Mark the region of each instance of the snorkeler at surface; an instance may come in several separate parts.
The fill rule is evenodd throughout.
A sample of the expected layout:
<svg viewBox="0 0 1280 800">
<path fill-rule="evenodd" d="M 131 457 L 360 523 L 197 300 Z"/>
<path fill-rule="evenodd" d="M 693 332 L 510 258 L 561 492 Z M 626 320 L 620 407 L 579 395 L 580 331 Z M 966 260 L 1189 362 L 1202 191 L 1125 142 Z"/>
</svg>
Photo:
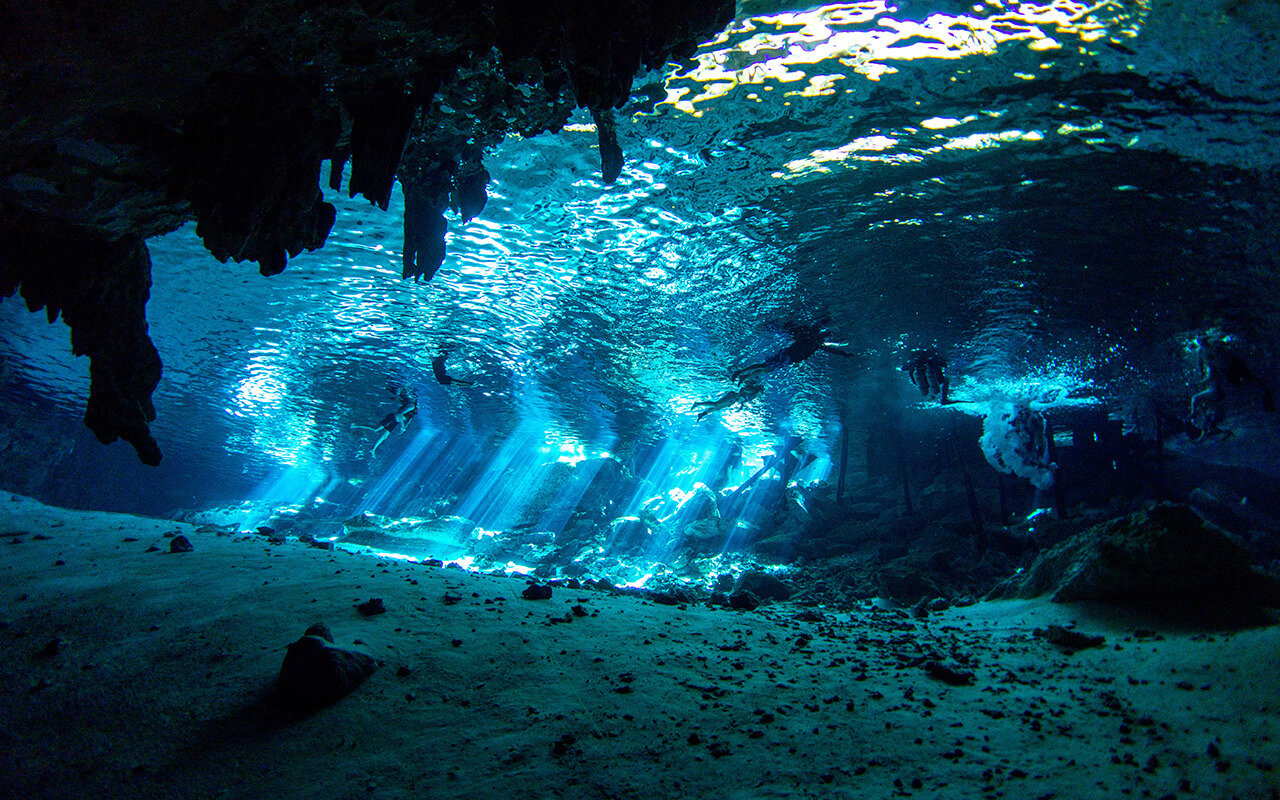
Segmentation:
<svg viewBox="0 0 1280 800">
<path fill-rule="evenodd" d="M 392 433 L 404 430 L 418 411 L 416 397 L 401 388 L 398 397 L 400 404 L 396 411 L 388 414 L 381 420 L 377 426 L 366 426 L 354 424 L 350 427 L 379 431 L 380 434 L 371 451 L 371 455 L 375 455 L 378 448 Z"/>
<path fill-rule="evenodd" d="M 475 382 L 453 378 L 446 373 L 445 361 L 450 351 L 446 351 L 432 359 L 432 366 L 433 374 L 438 383 L 445 385 L 472 386 Z"/>
<path fill-rule="evenodd" d="M 693 410 L 703 406 L 707 407 L 696 417 L 700 421 L 713 412 L 726 409 L 738 405 L 744 405 L 759 395 L 763 390 L 763 385 L 756 381 L 750 379 L 739 390 L 726 393 L 719 398 L 714 400 L 694 402 Z"/>
<path fill-rule="evenodd" d="M 787 365 L 802 362 L 820 350 L 836 354 L 847 358 L 854 355 L 839 349 L 836 345 L 825 342 L 825 328 L 820 325 L 808 325 L 794 331 L 792 344 L 772 355 L 763 362 L 738 369 L 730 376 L 734 382 L 747 382 Z"/>
<path fill-rule="evenodd" d="M 1228 386 L 1240 387 L 1247 383 L 1255 383 L 1262 387 L 1262 401 L 1264 409 L 1270 412 L 1275 412 L 1273 393 L 1250 370 L 1245 362 L 1229 346 L 1230 337 L 1211 335 L 1197 336 L 1199 366 L 1203 379 L 1202 390 L 1192 397 L 1190 411 L 1191 423 L 1200 425 L 1201 433 L 1193 441 L 1199 441 L 1210 435 L 1230 436 L 1231 432 L 1225 431 L 1219 427 L 1225 416 L 1222 405 L 1227 395 Z"/>
<path fill-rule="evenodd" d="M 914 350 L 901 370 L 907 373 L 913 384 L 919 388 L 923 396 L 927 397 L 933 394 L 938 394 L 940 404 L 948 404 L 947 394 L 949 386 L 949 381 L 944 372 L 947 362 L 934 348 Z"/>
</svg>

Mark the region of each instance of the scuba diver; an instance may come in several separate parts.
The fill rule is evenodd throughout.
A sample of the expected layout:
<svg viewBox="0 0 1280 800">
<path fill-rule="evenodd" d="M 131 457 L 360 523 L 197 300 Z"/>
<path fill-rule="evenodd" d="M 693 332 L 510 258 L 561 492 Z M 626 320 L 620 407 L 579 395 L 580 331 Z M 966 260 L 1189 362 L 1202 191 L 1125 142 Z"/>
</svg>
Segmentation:
<svg viewBox="0 0 1280 800">
<path fill-rule="evenodd" d="M 371 451 L 371 455 L 375 455 L 378 448 L 392 433 L 402 431 L 406 428 L 410 420 L 416 415 L 418 411 L 416 397 L 402 388 L 398 394 L 400 404 L 396 411 L 388 414 L 381 420 L 377 426 L 366 426 L 355 424 L 350 425 L 352 429 L 358 428 L 381 432 Z"/>
<path fill-rule="evenodd" d="M 923 396 L 927 397 L 935 393 L 939 395 L 939 402 L 944 405 L 948 403 L 947 394 L 949 383 L 944 371 L 948 362 L 933 348 L 914 350 L 900 369 L 907 373 L 913 384 L 919 388 Z"/>
<path fill-rule="evenodd" d="M 432 366 L 433 374 L 438 383 L 445 385 L 472 386 L 475 382 L 453 378 L 446 373 L 445 360 L 451 351 L 447 350 L 432 359 Z"/>
<path fill-rule="evenodd" d="M 836 354 L 847 358 L 853 355 L 840 349 L 835 345 L 825 341 L 825 325 L 807 325 L 792 332 L 793 340 L 792 344 L 772 355 L 763 362 L 738 369 L 731 376 L 731 380 L 739 383 L 752 380 L 789 364 L 798 363 L 805 360 L 820 350 Z"/>
<path fill-rule="evenodd" d="M 1202 377 L 1202 390 L 1192 397 L 1190 408 L 1190 423 L 1199 425 L 1201 432 L 1193 441 L 1199 441 L 1210 435 L 1233 435 L 1219 427 L 1225 416 L 1222 404 L 1226 397 L 1228 386 L 1240 387 L 1247 383 L 1255 383 L 1262 387 L 1262 405 L 1267 412 L 1275 412 L 1275 406 L 1272 391 L 1255 376 L 1240 357 L 1229 345 L 1230 337 L 1206 334 L 1197 337 L 1198 359 Z"/>
<path fill-rule="evenodd" d="M 700 421 L 713 412 L 726 409 L 738 405 L 744 405 L 759 395 L 763 390 L 763 385 L 755 380 L 748 380 L 740 389 L 726 393 L 719 398 L 714 400 L 694 402 L 692 411 L 702 406 L 707 406 L 696 418 Z"/>
</svg>

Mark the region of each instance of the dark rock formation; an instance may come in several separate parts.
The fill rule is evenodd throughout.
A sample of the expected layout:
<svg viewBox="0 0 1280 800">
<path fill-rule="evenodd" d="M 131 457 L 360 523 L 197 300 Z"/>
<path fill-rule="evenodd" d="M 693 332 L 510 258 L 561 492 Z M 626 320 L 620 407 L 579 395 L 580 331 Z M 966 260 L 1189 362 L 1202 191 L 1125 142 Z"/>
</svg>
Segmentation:
<svg viewBox="0 0 1280 800">
<path fill-rule="evenodd" d="M 29 311 L 45 310 L 51 323 L 61 315 L 71 329 L 72 352 L 90 358 L 90 393 L 84 420 L 104 445 L 122 437 L 134 446 L 142 462 L 153 465 L 161 462 L 160 450 L 148 427 L 156 414 L 150 398 L 161 375 L 161 361 L 147 334 L 144 308 L 150 293 L 150 259 L 144 243 L 134 235 L 110 241 L 53 219 L 12 212 L 0 203 L 0 297 L 12 294 L 19 286 Z"/>
<path fill-rule="evenodd" d="M 1004 581 L 991 592 L 991 598 L 1027 598 L 1049 593 L 1054 602 L 1091 600 L 1162 604 L 1175 602 L 1280 606 L 1280 588 L 1275 579 L 1255 571 L 1250 565 L 1247 551 L 1217 527 L 1203 521 L 1189 506 L 1166 503 L 1091 528 L 1041 554 L 1029 569 Z"/>
<path fill-rule="evenodd" d="M 541 600 L 550 599 L 553 594 L 552 586 L 539 584 L 532 584 L 527 586 L 522 592 L 522 596 L 526 599 L 531 600 Z"/>
<path fill-rule="evenodd" d="M 782 602 L 790 599 L 794 591 L 790 586 L 772 574 L 757 570 L 749 570 L 740 575 L 733 593 L 746 591 L 763 600 Z"/>
<path fill-rule="evenodd" d="M 315 711 L 330 705 L 350 693 L 376 670 L 374 659 L 363 653 L 334 646 L 327 628 L 319 623 L 311 627 L 302 638 L 289 645 L 281 669 L 276 688 L 277 699 L 288 710 L 305 713 Z"/>
<path fill-rule="evenodd" d="M 737 591 L 728 597 L 728 603 L 731 608 L 739 610 L 755 610 L 760 604 L 760 599 L 749 591 Z"/>
<path fill-rule="evenodd" d="M 72 327 L 73 351 L 90 356 L 92 384 L 85 421 L 103 443 L 124 437 L 147 464 L 159 463 L 160 452 L 147 427 L 155 415 L 150 398 L 162 369 L 142 316 L 151 278 L 144 240 L 195 219 L 198 233 L 215 258 L 256 261 L 264 276 L 279 273 L 294 254 L 323 245 L 335 215 L 318 190 L 321 161 L 331 160 L 330 185 L 338 189 L 343 165 L 350 161 L 349 190 L 386 209 L 397 176 L 406 190 L 405 277 L 430 278 L 443 262 L 446 208 L 469 220 L 485 203 L 484 152 L 510 133 L 528 136 L 561 129 L 575 107 L 589 108 L 597 121 L 604 182 L 621 173 L 623 156 L 611 110 L 626 102 L 636 72 L 688 54 L 732 19 L 732 0 L 571 0 L 564 2 L 359 0 L 191 0 L 151 5 L 122 0 L 56 3 L 9 3 L 0 11 L 0 295 L 20 290 L 32 310 L 43 308 Z"/>
</svg>

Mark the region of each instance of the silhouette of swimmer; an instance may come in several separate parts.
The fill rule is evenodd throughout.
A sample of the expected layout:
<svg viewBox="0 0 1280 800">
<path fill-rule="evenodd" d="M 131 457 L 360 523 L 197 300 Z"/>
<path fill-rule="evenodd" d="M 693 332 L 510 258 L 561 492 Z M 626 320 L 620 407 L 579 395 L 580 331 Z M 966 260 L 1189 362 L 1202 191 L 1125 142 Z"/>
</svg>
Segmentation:
<svg viewBox="0 0 1280 800">
<path fill-rule="evenodd" d="M 919 388 L 923 396 L 927 397 L 938 393 L 940 404 L 948 404 L 947 394 L 950 380 L 945 376 L 946 360 L 932 348 L 914 350 L 900 370 L 907 373 L 913 384 Z"/>
<path fill-rule="evenodd" d="M 711 413 L 729 408 L 736 405 L 744 405 L 759 395 L 763 390 L 763 385 L 755 381 L 749 381 L 736 391 L 731 391 L 714 400 L 694 402 L 693 406 L 695 410 L 703 405 L 707 407 L 696 417 L 700 421 Z"/>
<path fill-rule="evenodd" d="M 839 349 L 836 345 L 825 342 L 826 332 L 825 327 L 821 325 L 808 325 L 793 331 L 793 341 L 790 345 L 774 354 L 763 362 L 744 367 L 732 373 L 731 379 L 736 382 L 748 381 L 787 365 L 804 361 L 820 350 L 836 354 L 846 358 L 854 355 Z"/>
<path fill-rule="evenodd" d="M 1192 397 L 1190 408 L 1190 422 L 1199 425 L 1202 433 L 1193 440 L 1198 441 L 1210 435 L 1231 435 L 1219 427 L 1226 417 L 1222 404 L 1227 395 L 1228 386 L 1240 387 L 1247 383 L 1255 383 L 1262 387 L 1264 410 L 1275 412 L 1274 398 L 1270 388 L 1265 386 L 1250 370 L 1247 365 L 1229 345 L 1229 337 L 1203 335 L 1197 338 L 1199 364 L 1203 378 L 1201 391 Z"/>
<path fill-rule="evenodd" d="M 438 383 L 445 385 L 472 386 L 475 382 L 453 378 L 446 373 L 445 361 L 450 351 L 446 351 L 432 359 L 432 366 L 433 374 Z"/>
<path fill-rule="evenodd" d="M 358 428 L 381 432 L 371 450 L 371 455 L 375 455 L 378 448 L 392 433 L 403 431 L 418 411 L 416 398 L 402 389 L 398 396 L 400 404 L 396 411 L 388 414 L 375 426 L 351 425 L 353 429 Z"/>
</svg>

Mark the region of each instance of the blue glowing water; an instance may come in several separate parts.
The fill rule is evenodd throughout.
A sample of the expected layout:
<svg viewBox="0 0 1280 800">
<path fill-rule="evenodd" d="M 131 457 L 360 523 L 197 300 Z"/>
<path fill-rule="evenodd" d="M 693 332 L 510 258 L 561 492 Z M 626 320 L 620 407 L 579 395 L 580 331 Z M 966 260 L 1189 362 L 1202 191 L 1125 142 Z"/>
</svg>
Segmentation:
<svg viewBox="0 0 1280 800">
<path fill-rule="evenodd" d="M 948 354 L 957 414 L 1009 401 L 1102 402 L 1123 417 L 1149 396 L 1182 407 L 1196 378 L 1187 346 L 1195 334 L 1215 325 L 1248 341 L 1260 370 L 1276 367 L 1278 305 L 1275 172 L 1280 162 L 1280 94 L 1273 54 L 1247 46 L 1249 19 L 1154 16 L 1147 3 L 1086 4 L 1058 0 L 1034 7 L 937 3 L 896 12 L 876 1 L 741 18 L 691 62 L 641 80 L 621 131 L 627 164 L 615 185 L 602 185 L 588 114 L 558 135 L 508 141 L 489 157 L 489 203 L 469 224 L 451 218 L 447 261 L 429 284 L 399 280 L 402 205 L 397 191 L 387 212 L 332 192 L 339 219 L 323 250 L 295 258 L 282 275 L 264 280 L 247 264 L 217 264 L 189 226 L 152 241 L 151 335 L 165 362 L 154 431 L 168 457 L 158 472 L 136 468 L 126 445 L 87 446 L 77 420 L 87 392 L 87 364 L 68 355 L 66 328 L 27 314 L 16 300 L 0 304 L 6 400 L 34 395 L 47 405 L 47 424 L 70 442 L 62 481 L 99 476 L 64 501 L 161 511 L 167 506 L 326 494 L 343 485 L 350 504 L 396 514 L 450 498 L 463 508 L 491 507 L 517 476 L 549 461 L 618 453 L 668 487 L 689 489 L 700 476 L 698 458 L 742 444 L 745 476 L 784 431 L 803 436 L 820 458 L 811 478 L 826 474 L 840 422 L 864 431 L 873 406 L 916 406 L 922 401 L 896 368 L 906 350 L 935 343 Z M 854 358 L 820 355 L 768 375 L 762 396 L 698 423 L 691 405 L 734 389 L 728 373 L 787 345 L 787 326 L 818 321 Z M 420 412 L 407 431 L 370 453 L 375 437 L 351 425 L 372 425 L 395 408 L 398 389 L 416 391 Z M 431 359 L 448 348 L 448 372 L 476 386 L 447 388 L 432 380 Z M 1245 440 L 1236 460 L 1264 459 Z"/>
</svg>

